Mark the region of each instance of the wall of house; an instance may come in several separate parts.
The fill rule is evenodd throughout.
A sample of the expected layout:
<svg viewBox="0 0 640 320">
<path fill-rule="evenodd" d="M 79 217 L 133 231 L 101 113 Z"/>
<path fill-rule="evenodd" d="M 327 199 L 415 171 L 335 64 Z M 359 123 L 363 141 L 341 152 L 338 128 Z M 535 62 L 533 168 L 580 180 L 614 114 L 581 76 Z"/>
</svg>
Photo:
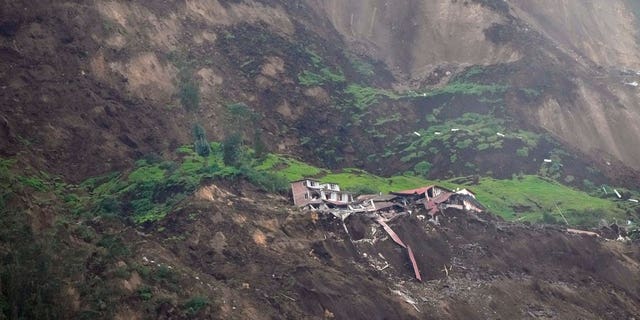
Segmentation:
<svg viewBox="0 0 640 320">
<path fill-rule="evenodd" d="M 309 196 L 309 198 L 305 198 L 306 193 L 307 195 L 308 190 L 306 186 L 306 181 L 299 181 L 297 182 L 291 183 L 291 187 L 293 196 L 294 205 L 298 206 L 302 206 L 308 204 L 311 200 Z"/>
</svg>

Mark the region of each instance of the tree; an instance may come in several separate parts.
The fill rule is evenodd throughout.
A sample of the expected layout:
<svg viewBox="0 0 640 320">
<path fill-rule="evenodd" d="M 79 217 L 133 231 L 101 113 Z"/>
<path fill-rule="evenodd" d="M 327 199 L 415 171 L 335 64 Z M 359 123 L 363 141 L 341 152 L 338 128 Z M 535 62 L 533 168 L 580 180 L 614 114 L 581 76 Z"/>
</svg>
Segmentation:
<svg viewBox="0 0 640 320">
<path fill-rule="evenodd" d="M 262 130 L 258 129 L 255 129 L 254 132 L 253 146 L 254 152 L 254 157 L 259 160 L 263 160 L 267 153 L 267 148 L 262 138 Z"/>
<path fill-rule="evenodd" d="M 195 140 L 194 143 L 195 150 L 197 154 L 205 158 L 205 166 L 209 165 L 208 164 L 208 157 L 211 153 L 211 148 L 209 142 L 207 141 L 205 129 L 199 124 L 195 124 L 193 128 L 193 135 Z"/>
<path fill-rule="evenodd" d="M 230 135 L 223 141 L 222 145 L 223 161 L 225 165 L 230 166 L 238 167 L 241 165 L 243 156 L 242 147 L 242 139 L 241 134 L 236 132 Z"/>
</svg>

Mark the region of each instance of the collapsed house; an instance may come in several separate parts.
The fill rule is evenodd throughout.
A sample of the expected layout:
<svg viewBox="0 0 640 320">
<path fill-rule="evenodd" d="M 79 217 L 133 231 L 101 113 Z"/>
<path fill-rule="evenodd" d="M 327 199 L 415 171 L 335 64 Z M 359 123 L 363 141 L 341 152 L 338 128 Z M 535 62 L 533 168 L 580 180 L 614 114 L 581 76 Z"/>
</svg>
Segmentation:
<svg viewBox="0 0 640 320">
<path fill-rule="evenodd" d="M 360 195 L 354 201 L 353 194 L 341 190 L 337 183 L 325 183 L 312 179 L 304 179 L 291 182 L 291 186 L 294 205 L 306 210 L 329 213 L 341 219 L 346 232 L 348 231 L 344 222 L 346 218 L 353 214 L 367 214 L 382 227 L 397 244 L 406 249 L 414 271 L 416 279 L 422 280 L 412 249 L 403 243 L 399 236 L 385 223 L 404 214 L 411 214 L 415 212 L 425 211 L 437 224 L 437 215 L 442 209 L 451 208 L 464 209 L 470 211 L 480 212 L 485 209 L 476 199 L 475 195 L 471 190 L 465 189 L 454 191 L 434 185 L 408 190 L 392 192 L 387 195 L 378 194 L 368 195 Z"/>
<path fill-rule="evenodd" d="M 481 212 L 485 210 L 484 206 L 476 199 L 475 193 L 467 189 L 463 189 L 454 191 L 435 185 L 408 190 L 393 192 L 391 194 L 403 197 L 403 201 L 409 201 L 414 204 L 424 206 L 430 216 L 433 217 L 441 210 L 448 208 L 464 209 L 468 211 Z"/>
<path fill-rule="evenodd" d="M 331 208 L 338 208 L 347 207 L 353 202 L 353 197 L 351 193 L 341 191 L 339 185 L 334 183 L 321 183 L 317 180 L 311 179 L 304 179 L 292 182 L 291 185 L 294 205 L 311 210 L 327 210 Z"/>
<path fill-rule="evenodd" d="M 392 192 L 387 195 L 378 194 L 368 195 L 362 195 L 354 199 L 352 193 L 341 190 L 339 185 L 335 183 L 323 183 L 309 178 L 291 182 L 291 186 L 294 205 L 306 210 L 321 211 L 331 213 L 344 219 L 351 213 L 377 213 L 386 216 L 397 214 L 417 212 L 425 210 L 430 217 L 434 217 L 443 209 L 450 208 L 463 209 L 469 211 L 480 212 L 484 211 L 484 207 L 478 202 L 474 193 L 468 189 L 453 191 L 440 186 L 434 185 L 414 189 Z"/>
</svg>

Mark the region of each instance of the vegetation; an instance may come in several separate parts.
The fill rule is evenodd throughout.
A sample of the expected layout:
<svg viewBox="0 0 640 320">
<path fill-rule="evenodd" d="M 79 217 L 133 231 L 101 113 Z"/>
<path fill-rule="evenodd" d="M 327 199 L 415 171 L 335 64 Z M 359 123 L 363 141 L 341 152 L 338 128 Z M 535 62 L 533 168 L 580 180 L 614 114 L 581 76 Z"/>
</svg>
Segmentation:
<svg viewBox="0 0 640 320">
<path fill-rule="evenodd" d="M 404 95 L 406 97 L 430 97 L 447 94 L 454 95 L 492 95 L 503 94 L 509 87 L 505 85 L 497 84 L 489 84 L 491 85 L 468 82 L 454 81 L 441 88 L 432 89 L 424 92 L 410 92 Z"/>
<path fill-rule="evenodd" d="M 178 70 L 178 78 L 179 96 L 182 106 L 188 111 L 192 112 L 197 111 L 200 105 L 200 88 L 198 84 L 194 79 L 193 75 L 196 62 L 184 52 L 175 51 L 168 54 L 168 59 L 175 65 Z"/>
<path fill-rule="evenodd" d="M 626 219 L 630 215 L 634 215 L 633 208 L 612 199 L 604 199 L 571 188 L 547 178 L 531 175 L 526 175 L 504 180 L 489 178 L 465 179 L 454 179 L 447 181 L 432 181 L 412 175 L 404 175 L 389 177 L 380 177 L 358 169 L 345 169 L 340 172 L 330 172 L 284 156 L 269 155 L 265 161 L 255 169 L 274 173 L 291 181 L 309 177 L 314 177 L 324 182 L 339 183 L 343 189 L 359 193 L 372 193 L 405 190 L 432 184 L 436 184 L 453 189 L 458 188 L 471 188 L 489 211 L 510 220 L 538 222 L 552 220 L 548 217 L 557 218 L 553 221 L 564 222 L 560 215 L 561 211 L 571 225 L 593 226 L 598 224 L 602 218 L 611 222 L 615 219 Z M 421 163 L 418 169 L 428 168 L 428 163 Z"/>
<path fill-rule="evenodd" d="M 336 84 L 345 82 L 346 80 L 345 76 L 340 68 L 335 68 L 335 72 L 331 67 L 324 65 L 324 59 L 314 51 L 310 49 L 306 49 L 305 52 L 311 64 L 311 69 L 315 71 L 303 70 L 298 76 L 298 80 L 301 85 L 306 86 L 320 86 L 326 84 Z"/>
<path fill-rule="evenodd" d="M 482 178 L 478 185 L 473 186 L 473 190 L 477 192 L 479 200 L 492 212 L 508 219 L 512 219 L 528 221 L 538 221 L 544 218 L 540 215 L 544 213 L 560 216 L 561 211 L 571 225 L 596 225 L 600 218 L 619 219 L 625 219 L 625 211 L 613 201 L 594 197 L 584 192 L 569 188 L 554 181 L 536 176 L 523 176 L 512 180 L 498 180 L 490 178 Z M 594 212 L 603 213 L 594 220 Z"/>
<path fill-rule="evenodd" d="M 93 214 L 119 217 L 137 224 L 148 224 L 160 220 L 178 206 L 180 202 L 193 193 L 198 186 L 205 180 L 221 179 L 236 179 L 243 178 L 269 192 L 282 192 L 288 189 L 288 184 L 285 179 L 254 169 L 254 159 L 252 151 L 240 145 L 232 145 L 227 142 L 227 152 L 224 145 L 217 143 L 210 143 L 211 152 L 206 158 L 196 153 L 193 147 L 187 146 L 182 147 L 177 150 L 179 158 L 176 162 L 156 160 L 150 161 L 142 159 L 137 162 L 135 170 L 126 175 L 115 174 L 105 177 L 89 180 L 83 183 L 90 195 L 89 205 L 92 209 Z M 230 153 L 234 158 L 225 160 L 225 152 Z"/>
<path fill-rule="evenodd" d="M 298 79 L 299 83 L 304 86 L 318 86 L 329 83 L 341 83 L 346 81 L 345 77 L 341 70 L 333 71 L 327 67 L 320 69 L 318 73 L 313 72 L 306 70 L 299 74 Z"/>
<path fill-rule="evenodd" d="M 195 140 L 194 143 L 195 150 L 198 155 L 206 159 L 211 153 L 211 148 L 209 143 L 206 137 L 206 133 L 203 127 L 198 124 L 195 124 L 193 130 L 193 135 Z"/>
<path fill-rule="evenodd" d="M 392 99 L 398 99 L 399 96 L 387 90 L 364 86 L 356 84 L 350 84 L 343 92 L 349 97 L 348 102 L 349 103 L 360 111 L 364 111 L 370 106 L 378 102 L 380 97 L 386 97 Z"/>
<path fill-rule="evenodd" d="M 63 201 L 58 201 L 57 196 L 69 192 L 66 185 L 59 180 L 44 173 L 16 169 L 16 160 L 0 158 L 0 243 L 2 247 L 0 253 L 0 319 L 38 319 L 71 318 L 69 303 L 63 291 L 67 288 L 62 279 L 76 273 L 78 269 L 65 267 L 77 263 L 77 258 L 85 253 L 83 248 L 70 248 L 64 244 L 62 233 L 67 237 L 76 230 L 59 225 L 34 232 L 32 228 L 32 210 L 23 205 L 22 199 L 28 201 L 29 205 L 46 206 L 53 209 L 60 215 L 64 215 L 70 211 Z M 65 266 L 59 262 L 64 260 Z"/>
<path fill-rule="evenodd" d="M 199 296 L 197 296 L 190 299 L 184 304 L 184 308 L 188 316 L 193 316 L 197 314 L 210 303 L 208 301 L 205 297 Z"/>
<path fill-rule="evenodd" d="M 426 117 L 429 124 L 428 128 L 417 131 L 419 135 L 409 134 L 404 138 L 405 146 L 400 152 L 402 162 L 411 162 L 422 158 L 430 152 L 436 141 L 446 150 L 463 150 L 472 148 L 478 151 L 483 151 L 489 149 L 502 149 L 503 139 L 516 139 L 521 140 L 523 144 L 537 146 L 540 137 L 534 133 L 523 131 L 507 132 L 504 120 L 493 116 L 474 113 L 466 113 L 458 118 L 439 122 L 433 114 Z M 498 135 L 503 134 L 504 138 Z"/>
<path fill-rule="evenodd" d="M 224 140 L 222 144 L 223 161 L 225 165 L 230 166 L 237 166 L 241 164 L 244 160 L 243 158 L 244 154 L 242 151 L 242 139 L 239 133 L 233 133 Z"/>
<path fill-rule="evenodd" d="M 375 74 L 375 70 L 374 66 L 367 62 L 359 58 L 352 55 L 347 55 L 352 67 L 356 70 L 357 73 L 366 78 L 371 77 Z"/>
</svg>

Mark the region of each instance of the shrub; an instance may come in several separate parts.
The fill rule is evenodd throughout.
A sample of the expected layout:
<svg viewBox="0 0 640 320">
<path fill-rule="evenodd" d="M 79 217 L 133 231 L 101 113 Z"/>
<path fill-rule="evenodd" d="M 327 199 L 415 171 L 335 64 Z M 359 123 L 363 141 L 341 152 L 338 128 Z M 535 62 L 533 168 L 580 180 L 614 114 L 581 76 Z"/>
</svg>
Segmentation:
<svg viewBox="0 0 640 320">
<path fill-rule="evenodd" d="M 278 175 L 253 169 L 246 169 L 242 171 L 242 175 L 247 178 L 248 181 L 264 190 L 265 191 L 273 193 L 284 193 L 288 192 L 290 186 L 288 181 L 285 177 Z"/>
<path fill-rule="evenodd" d="M 116 214 L 120 212 L 121 210 L 121 203 L 116 197 L 112 196 L 107 196 L 99 200 L 97 209 L 98 213 L 103 214 Z"/>
<path fill-rule="evenodd" d="M 207 158 L 211 153 L 211 147 L 208 141 L 207 141 L 205 129 L 199 124 L 195 124 L 193 128 L 193 135 L 195 140 L 194 145 L 196 153 L 201 156 Z"/>
<path fill-rule="evenodd" d="M 185 303 L 184 308 L 187 314 L 191 316 L 195 315 L 199 312 L 209 304 L 208 300 L 204 297 L 200 296 L 197 296 L 192 298 Z"/>
<path fill-rule="evenodd" d="M 164 286 L 168 288 L 173 290 L 178 288 L 178 281 L 179 283 L 178 274 L 172 269 L 171 269 L 166 265 L 160 265 L 154 272 L 150 274 L 151 280 L 156 283 Z"/>
<path fill-rule="evenodd" d="M 40 179 L 35 177 L 18 177 L 19 181 L 24 185 L 33 189 L 37 191 L 46 191 L 46 186 L 43 180 Z"/>
<path fill-rule="evenodd" d="M 520 157 L 528 157 L 529 153 L 529 149 L 527 147 L 524 147 L 517 149 L 516 154 Z"/>
<path fill-rule="evenodd" d="M 429 162 L 425 161 L 424 161 L 417 163 L 414 167 L 414 169 L 415 173 L 424 177 L 428 177 L 427 176 L 432 166 Z"/>
<path fill-rule="evenodd" d="M 153 296 L 153 294 L 150 287 L 146 287 L 146 286 L 139 289 L 138 290 L 138 295 L 142 300 L 146 301 L 150 300 Z"/>
<path fill-rule="evenodd" d="M 125 246 L 121 238 L 117 236 L 111 235 L 105 235 L 98 241 L 97 245 L 106 249 L 107 249 L 109 259 L 110 258 L 116 258 L 126 256 L 130 253 L 129 248 Z"/>
<path fill-rule="evenodd" d="M 224 140 L 222 144 L 223 161 L 225 165 L 237 167 L 241 164 L 243 156 L 242 145 L 242 139 L 240 133 L 233 133 Z"/>
<path fill-rule="evenodd" d="M 543 222 L 547 224 L 558 224 L 558 220 L 551 214 L 547 212 L 543 212 L 542 218 L 542 222 Z"/>
</svg>

